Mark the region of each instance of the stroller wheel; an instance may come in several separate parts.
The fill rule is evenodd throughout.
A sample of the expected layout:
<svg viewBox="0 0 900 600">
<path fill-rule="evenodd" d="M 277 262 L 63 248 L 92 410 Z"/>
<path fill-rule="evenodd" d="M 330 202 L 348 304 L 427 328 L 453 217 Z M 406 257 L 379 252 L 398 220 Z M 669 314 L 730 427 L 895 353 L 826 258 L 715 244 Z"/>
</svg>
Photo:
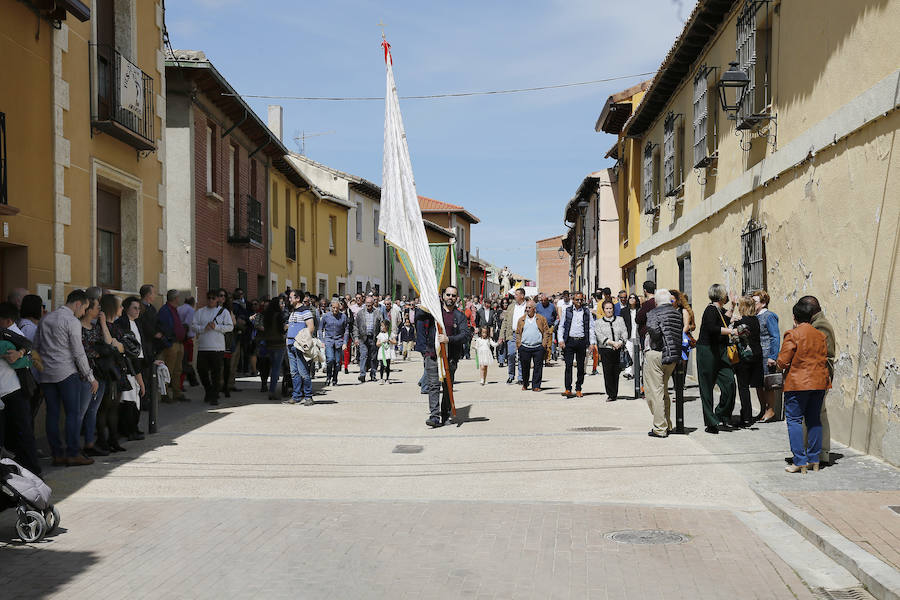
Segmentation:
<svg viewBox="0 0 900 600">
<path fill-rule="evenodd" d="M 44 511 L 44 516 L 47 527 L 46 536 L 56 530 L 60 522 L 60 516 L 59 512 L 55 507 L 55 505 L 51 505 L 48 509 Z"/>
<path fill-rule="evenodd" d="M 34 543 L 41 540 L 47 532 L 47 525 L 42 513 L 35 511 L 27 511 L 19 519 L 16 524 L 16 529 L 19 536 L 24 543 Z"/>
</svg>

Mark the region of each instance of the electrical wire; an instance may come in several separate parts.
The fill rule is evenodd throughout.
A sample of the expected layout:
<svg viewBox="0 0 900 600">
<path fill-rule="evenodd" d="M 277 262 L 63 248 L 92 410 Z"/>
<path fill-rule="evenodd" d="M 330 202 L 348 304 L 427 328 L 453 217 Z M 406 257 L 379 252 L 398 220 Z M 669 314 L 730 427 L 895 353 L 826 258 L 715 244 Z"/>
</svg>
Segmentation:
<svg viewBox="0 0 900 600">
<path fill-rule="evenodd" d="M 400 96 L 400 99 L 410 100 L 415 99 L 432 99 L 511 94 L 557 89 L 598 84 L 625 79 L 652 75 L 656 72 L 645 72 L 634 74 L 580 82 L 512 89 L 447 93 L 409 96 Z M 313 97 L 289 96 L 240 94 L 222 93 L 223 96 L 239 96 L 245 98 L 311 101 L 384 101 L 384 96 L 372 97 Z"/>
</svg>

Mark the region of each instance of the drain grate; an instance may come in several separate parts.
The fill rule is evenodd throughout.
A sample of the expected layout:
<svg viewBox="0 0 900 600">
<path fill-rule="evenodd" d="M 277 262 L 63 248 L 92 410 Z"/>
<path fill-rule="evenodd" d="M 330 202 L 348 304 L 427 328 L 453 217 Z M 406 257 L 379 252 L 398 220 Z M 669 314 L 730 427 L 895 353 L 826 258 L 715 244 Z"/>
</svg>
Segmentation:
<svg viewBox="0 0 900 600">
<path fill-rule="evenodd" d="M 684 534 L 672 531 L 658 530 L 624 530 L 606 534 L 606 537 L 616 542 L 626 544 L 648 545 L 669 544 L 681 544 L 690 541 L 690 537 Z"/>
<path fill-rule="evenodd" d="M 891 505 L 887 507 L 889 508 L 889 509 L 898 514 L 900 514 L 900 506 L 896 505 Z"/>
<path fill-rule="evenodd" d="M 622 429 L 618 427 L 606 426 L 587 426 L 585 427 L 580 427 L 570 428 L 569 431 L 578 432 L 601 432 L 616 431 Z"/>
<path fill-rule="evenodd" d="M 423 446 L 419 445 L 396 445 L 392 451 L 392 453 L 408 454 L 412 454 L 421 453 L 423 450 Z"/>
<path fill-rule="evenodd" d="M 829 590 L 822 588 L 817 588 L 813 590 L 814 596 L 819 600 L 874 600 L 874 597 L 869 594 L 865 589 L 857 587 L 858 588 L 850 588 L 842 590 Z"/>
</svg>

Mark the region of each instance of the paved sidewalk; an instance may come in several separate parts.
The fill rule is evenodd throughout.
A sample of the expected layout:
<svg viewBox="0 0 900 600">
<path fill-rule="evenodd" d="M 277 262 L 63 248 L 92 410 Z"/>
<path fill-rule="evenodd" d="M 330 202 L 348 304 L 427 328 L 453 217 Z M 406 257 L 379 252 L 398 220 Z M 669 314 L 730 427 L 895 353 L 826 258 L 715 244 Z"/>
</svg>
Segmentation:
<svg viewBox="0 0 900 600">
<path fill-rule="evenodd" d="M 426 428 L 427 400 L 416 387 L 421 362 L 396 364 L 397 384 L 355 384 L 355 374 L 342 375 L 342 384 L 318 396 L 315 407 L 290 406 L 266 400 L 255 382 L 214 409 L 196 403 L 163 407 L 161 432 L 89 467 L 47 470 L 63 520 L 60 532 L 37 546 L 15 544 L 10 511 L 0 513 L 0 585 L 5 597 L 114 598 L 125 597 L 219 598 L 223 597 L 386 598 L 813 598 L 781 548 L 751 524 L 767 512 L 740 472 L 742 458 L 696 433 L 662 440 L 647 438 L 650 416 L 644 401 L 604 402 L 601 377 L 589 377 L 584 399 L 560 398 L 561 367 L 546 368 L 545 393 L 524 392 L 501 383 L 478 386 L 473 361 L 464 361 L 458 370 L 457 403 L 469 422 L 433 430 Z M 682 544 L 624 544 L 607 537 L 620 530 L 661 530 L 686 536 Z M 784 464 L 774 448 L 756 459 L 775 472 Z M 787 543 L 800 553 L 817 551 L 793 539 Z M 505 380 L 505 371 L 494 368 L 490 377 Z M 413 447 L 414 454 L 397 453 L 398 446 Z"/>
</svg>

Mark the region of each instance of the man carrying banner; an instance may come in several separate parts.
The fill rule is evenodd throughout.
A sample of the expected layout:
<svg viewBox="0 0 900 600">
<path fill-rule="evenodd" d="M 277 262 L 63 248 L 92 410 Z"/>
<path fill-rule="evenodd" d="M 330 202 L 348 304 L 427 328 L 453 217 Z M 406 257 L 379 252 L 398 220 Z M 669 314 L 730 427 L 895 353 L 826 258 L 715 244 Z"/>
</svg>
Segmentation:
<svg viewBox="0 0 900 600">
<path fill-rule="evenodd" d="M 435 347 L 435 320 L 431 314 L 419 308 L 415 312 L 416 341 L 415 350 L 421 352 L 424 362 L 423 391 L 428 394 L 430 415 L 425 424 L 433 428 L 443 426 L 450 417 L 452 384 L 464 343 L 469 340 L 471 333 L 465 316 L 456 306 L 459 291 L 453 286 L 449 286 L 443 291 L 441 311 L 444 334 L 437 333 L 437 344 L 447 344 L 448 359 L 449 367 L 442 384 L 438 372 L 438 357 Z"/>
</svg>

